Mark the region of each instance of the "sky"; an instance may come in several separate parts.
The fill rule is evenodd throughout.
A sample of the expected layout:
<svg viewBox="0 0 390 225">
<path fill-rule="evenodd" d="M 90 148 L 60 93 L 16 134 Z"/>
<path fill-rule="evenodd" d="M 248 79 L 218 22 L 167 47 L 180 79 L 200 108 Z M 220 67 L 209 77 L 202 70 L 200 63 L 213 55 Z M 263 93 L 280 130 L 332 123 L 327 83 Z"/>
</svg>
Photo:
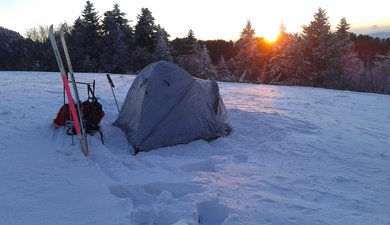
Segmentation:
<svg viewBox="0 0 390 225">
<path fill-rule="evenodd" d="M 91 0 L 101 17 L 105 11 L 111 10 L 115 2 L 119 4 L 121 10 L 127 14 L 126 16 L 132 26 L 136 25 L 137 17 L 143 7 L 149 8 L 155 19 L 155 23 L 160 25 L 166 29 L 173 39 L 177 37 L 185 37 L 191 28 L 194 32 L 196 38 L 204 40 L 217 39 L 234 40 L 238 38 L 248 19 L 252 24 L 257 36 L 273 39 L 279 32 L 279 28 L 282 22 L 286 27 L 287 32 L 301 32 L 302 25 L 308 25 L 313 19 L 313 15 L 319 7 L 325 9 L 334 30 L 341 18 L 345 17 L 350 24 L 352 32 L 364 34 L 381 31 L 390 31 L 390 14 L 388 10 L 389 2 L 384 0 L 347 1 L 331 0 L 271 0 L 267 1 L 259 0 L 241 0 L 237 1 L 209 0 L 186 1 L 180 0 L 131 0 Z M 64 22 L 73 23 L 81 13 L 85 5 L 86 0 L 0 0 L 0 26 L 16 31 L 23 35 L 26 29 L 40 25 L 57 25 Z"/>
</svg>

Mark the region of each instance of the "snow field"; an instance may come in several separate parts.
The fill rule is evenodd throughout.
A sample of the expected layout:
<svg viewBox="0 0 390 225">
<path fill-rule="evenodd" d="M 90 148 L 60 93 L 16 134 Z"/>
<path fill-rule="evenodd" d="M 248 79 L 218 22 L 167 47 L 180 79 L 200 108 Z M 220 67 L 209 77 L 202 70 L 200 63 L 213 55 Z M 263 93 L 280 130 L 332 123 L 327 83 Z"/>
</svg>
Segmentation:
<svg viewBox="0 0 390 225">
<path fill-rule="evenodd" d="M 76 80 L 89 82 L 96 79 L 96 94 L 100 99 L 106 113 L 101 125 L 106 145 L 101 144 L 99 134 L 88 138 L 91 154 L 89 158 L 84 157 L 75 137 L 74 144 L 63 128 L 55 128 L 52 123 L 62 103 L 62 83 L 59 73 L 0 72 L 0 224 L 175 224 L 222 225 L 245 224 L 382 224 L 390 223 L 390 96 L 300 87 L 289 87 L 243 84 L 219 83 L 221 93 L 234 129 L 230 135 L 210 142 L 200 140 L 188 144 L 168 147 L 132 156 L 122 131 L 111 125 L 118 113 L 105 74 L 76 74 Z M 120 107 L 135 76 L 111 75 L 116 86 L 115 91 Z M 82 100 L 86 98 L 86 88 L 78 86 Z"/>
</svg>

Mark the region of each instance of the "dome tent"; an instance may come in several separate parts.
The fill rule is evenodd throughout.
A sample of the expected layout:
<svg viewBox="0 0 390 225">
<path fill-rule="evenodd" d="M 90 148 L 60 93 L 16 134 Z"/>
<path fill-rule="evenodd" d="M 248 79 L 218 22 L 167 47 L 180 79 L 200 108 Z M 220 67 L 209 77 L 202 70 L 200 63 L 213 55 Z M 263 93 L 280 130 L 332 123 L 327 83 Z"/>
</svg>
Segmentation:
<svg viewBox="0 0 390 225">
<path fill-rule="evenodd" d="M 232 129 L 226 110 L 219 92 L 217 81 L 205 80 L 193 78 L 190 74 L 180 67 L 172 63 L 161 61 L 149 65 L 142 70 L 131 85 L 121 109 L 119 115 L 114 124 L 119 127 L 126 133 L 127 139 L 134 149 L 136 153 L 170 145 L 189 143 L 194 140 L 201 139 L 213 139 L 218 137 L 227 135 Z"/>
</svg>

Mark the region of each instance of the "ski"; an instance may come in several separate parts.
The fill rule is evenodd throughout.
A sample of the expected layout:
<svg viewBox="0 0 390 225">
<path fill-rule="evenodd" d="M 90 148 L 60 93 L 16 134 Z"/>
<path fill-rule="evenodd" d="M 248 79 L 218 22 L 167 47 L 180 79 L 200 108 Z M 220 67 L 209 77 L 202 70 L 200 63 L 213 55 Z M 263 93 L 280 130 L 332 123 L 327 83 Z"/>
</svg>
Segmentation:
<svg viewBox="0 0 390 225">
<path fill-rule="evenodd" d="M 83 135 L 81 131 L 80 124 L 80 122 L 73 99 L 71 91 L 69 85 L 69 83 L 65 70 L 61 57 L 56 41 L 53 28 L 53 25 L 51 25 L 49 31 L 49 36 L 53 50 L 55 54 L 56 59 L 61 75 L 66 94 L 68 99 L 72 117 L 73 119 L 76 132 L 78 138 L 80 142 L 81 149 L 86 157 L 87 155 L 88 157 L 89 153 L 87 143 L 85 138 L 85 134 Z"/>
<path fill-rule="evenodd" d="M 75 78 L 74 75 L 73 69 L 70 58 L 67 46 L 64 35 L 63 28 L 64 27 L 61 27 L 60 32 L 60 38 L 63 49 L 67 63 L 73 89 L 74 96 L 77 103 L 77 105 L 76 103 L 78 113 L 78 117 L 80 124 L 81 136 L 84 143 L 85 143 L 86 149 L 88 149 L 88 145 L 85 126 L 84 121 L 83 114 L 84 116 L 83 111 L 78 91 Z"/>
</svg>

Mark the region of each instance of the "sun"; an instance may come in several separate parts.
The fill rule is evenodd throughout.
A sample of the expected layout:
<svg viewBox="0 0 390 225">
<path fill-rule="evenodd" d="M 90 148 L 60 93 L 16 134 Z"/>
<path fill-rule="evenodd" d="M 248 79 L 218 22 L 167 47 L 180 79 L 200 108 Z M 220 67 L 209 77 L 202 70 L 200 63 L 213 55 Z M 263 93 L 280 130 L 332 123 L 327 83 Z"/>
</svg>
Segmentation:
<svg viewBox="0 0 390 225">
<path fill-rule="evenodd" d="M 271 43 L 276 42 L 279 36 L 279 32 L 268 31 L 270 32 L 265 32 L 261 35 L 267 42 Z"/>
<path fill-rule="evenodd" d="M 276 22 L 270 22 L 272 21 L 268 22 L 268 23 L 260 25 L 259 26 L 255 28 L 257 36 L 260 37 L 264 38 L 264 40 L 270 43 L 276 42 L 280 33 L 279 24 L 278 26 Z"/>
</svg>

